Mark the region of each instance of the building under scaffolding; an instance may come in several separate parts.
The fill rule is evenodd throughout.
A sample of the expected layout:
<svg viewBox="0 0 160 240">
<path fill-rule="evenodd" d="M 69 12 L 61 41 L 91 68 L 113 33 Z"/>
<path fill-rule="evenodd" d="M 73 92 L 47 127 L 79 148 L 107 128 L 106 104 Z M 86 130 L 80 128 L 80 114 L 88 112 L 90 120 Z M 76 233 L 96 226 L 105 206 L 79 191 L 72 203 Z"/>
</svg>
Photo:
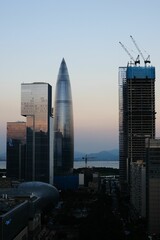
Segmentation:
<svg viewBox="0 0 160 240">
<path fill-rule="evenodd" d="M 155 138 L 155 74 L 155 67 L 145 65 L 144 67 L 129 64 L 127 67 L 120 67 L 119 70 L 119 140 L 120 162 L 120 178 L 121 182 L 128 182 L 129 178 L 128 177 L 131 162 L 135 162 L 138 160 L 145 160 L 145 138 Z"/>
</svg>

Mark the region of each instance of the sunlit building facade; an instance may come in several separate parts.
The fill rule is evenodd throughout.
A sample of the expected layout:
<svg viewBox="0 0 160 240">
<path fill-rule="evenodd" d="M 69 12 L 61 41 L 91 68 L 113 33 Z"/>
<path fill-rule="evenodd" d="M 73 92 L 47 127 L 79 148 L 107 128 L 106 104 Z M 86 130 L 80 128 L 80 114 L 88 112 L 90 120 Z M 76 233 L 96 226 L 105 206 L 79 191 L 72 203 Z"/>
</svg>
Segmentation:
<svg viewBox="0 0 160 240">
<path fill-rule="evenodd" d="M 7 177 L 8 177 L 15 180 L 23 180 L 25 177 L 25 173 L 26 153 L 26 123 L 24 122 L 8 122 L 7 125 L 7 152 L 6 150 L 7 155 L 6 159 L 7 159 L 6 163 L 7 171 Z"/>
<path fill-rule="evenodd" d="M 59 71 L 57 80 L 55 93 L 54 112 L 54 163 L 55 175 L 67 175 L 71 173 L 72 173 L 73 168 L 74 150 L 74 137 L 73 118 L 73 114 L 72 97 L 70 81 L 68 71 L 65 60 L 63 59 L 61 63 Z"/>
<path fill-rule="evenodd" d="M 26 116 L 26 161 L 25 176 L 25 180 L 34 181 L 38 181 L 47 182 L 52 184 L 53 180 L 53 129 L 52 106 L 52 88 L 49 84 L 45 83 L 25 83 L 21 85 L 21 115 Z"/>
<path fill-rule="evenodd" d="M 145 67 L 129 65 L 126 67 L 120 67 L 119 70 L 119 139 L 120 173 L 120 178 L 121 182 L 128 182 L 130 177 L 130 164 L 139 160 L 139 159 L 145 161 L 145 139 L 149 137 L 154 139 L 155 135 L 155 72 L 155 68 L 151 66 L 143 66 Z"/>
</svg>

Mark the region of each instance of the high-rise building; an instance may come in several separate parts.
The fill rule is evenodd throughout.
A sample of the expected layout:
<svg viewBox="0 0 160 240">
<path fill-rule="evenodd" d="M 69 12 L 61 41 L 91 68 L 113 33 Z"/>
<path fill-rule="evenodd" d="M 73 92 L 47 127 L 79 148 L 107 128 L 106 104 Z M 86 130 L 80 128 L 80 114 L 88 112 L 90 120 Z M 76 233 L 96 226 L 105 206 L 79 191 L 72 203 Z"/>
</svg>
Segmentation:
<svg viewBox="0 0 160 240">
<path fill-rule="evenodd" d="M 25 83 L 21 85 L 21 115 L 26 116 L 26 159 L 25 176 L 25 180 L 30 181 L 40 181 L 44 182 L 53 183 L 53 133 L 52 102 L 52 88 L 49 84 L 45 83 Z"/>
<path fill-rule="evenodd" d="M 26 158 L 26 123 L 24 122 L 8 122 L 7 125 L 7 160 L 6 164 L 7 168 L 7 177 L 12 178 L 10 179 L 23 180 L 25 177 L 25 171 L 24 173 Z"/>
<path fill-rule="evenodd" d="M 145 140 L 147 137 L 154 138 L 155 136 L 155 72 L 155 68 L 146 64 L 144 67 L 133 65 L 129 65 L 126 67 L 120 67 L 119 70 L 119 135 L 120 175 L 120 182 L 129 182 L 130 165 L 132 162 L 136 162 L 138 160 L 145 160 Z"/>
<path fill-rule="evenodd" d="M 147 198 L 146 199 L 147 206 L 146 211 L 147 209 L 147 214 L 148 232 L 152 234 L 160 234 L 160 139 L 146 139 L 146 178 L 147 184 L 146 193 Z"/>
<path fill-rule="evenodd" d="M 74 138 L 73 119 L 73 115 L 72 98 L 70 82 L 68 71 L 64 58 L 61 63 L 57 80 L 56 87 L 55 95 L 54 112 L 54 163 L 55 175 L 67 175 L 71 173 L 73 169 L 74 149 Z"/>
<path fill-rule="evenodd" d="M 146 216 L 146 164 L 144 163 L 145 162 L 140 160 L 136 162 L 132 162 L 131 167 L 131 184 L 132 182 L 131 189 L 131 196 L 130 198 L 132 206 L 134 206 L 135 212 L 135 214 L 139 216 L 140 217 L 145 218 Z"/>
</svg>

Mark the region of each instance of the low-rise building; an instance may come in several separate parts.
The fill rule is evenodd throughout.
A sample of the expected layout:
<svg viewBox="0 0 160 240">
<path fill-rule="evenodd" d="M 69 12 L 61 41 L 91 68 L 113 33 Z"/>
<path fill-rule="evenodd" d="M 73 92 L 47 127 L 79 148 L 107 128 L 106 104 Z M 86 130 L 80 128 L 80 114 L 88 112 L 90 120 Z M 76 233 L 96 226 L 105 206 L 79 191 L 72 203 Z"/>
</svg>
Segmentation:
<svg viewBox="0 0 160 240">
<path fill-rule="evenodd" d="M 35 239 L 38 234 L 40 233 L 41 229 L 41 217 L 45 214 L 46 210 L 54 207 L 58 202 L 59 197 L 59 193 L 57 189 L 51 185 L 46 183 L 38 182 L 25 182 L 27 183 L 22 183 L 16 188 L 12 188 L 0 189 L 0 240 L 31 240 Z"/>
</svg>

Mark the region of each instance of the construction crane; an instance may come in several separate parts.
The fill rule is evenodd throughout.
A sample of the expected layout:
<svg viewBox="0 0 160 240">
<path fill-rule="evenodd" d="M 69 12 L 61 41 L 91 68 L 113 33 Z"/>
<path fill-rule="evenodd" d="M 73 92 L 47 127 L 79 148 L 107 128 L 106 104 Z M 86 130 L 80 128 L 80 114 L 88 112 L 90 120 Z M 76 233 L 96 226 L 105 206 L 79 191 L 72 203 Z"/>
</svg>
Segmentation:
<svg viewBox="0 0 160 240">
<path fill-rule="evenodd" d="M 86 153 L 85 157 L 81 158 L 85 160 L 85 168 L 87 168 L 87 164 L 88 158 L 91 159 L 96 158 L 94 157 L 88 157 Z"/>
<path fill-rule="evenodd" d="M 85 160 L 85 168 L 87 168 L 87 155 L 86 153 L 85 157 L 81 158 Z"/>
<path fill-rule="evenodd" d="M 145 65 L 148 63 L 150 63 L 150 55 L 147 55 L 149 56 L 145 59 L 143 55 L 136 42 L 132 36 L 130 34 L 130 37 L 132 40 L 134 44 L 141 56 L 144 61 Z"/>
<path fill-rule="evenodd" d="M 139 55 L 137 56 L 136 60 L 135 60 L 125 46 L 120 42 L 119 42 L 122 47 L 130 57 L 132 61 L 133 61 L 135 65 L 140 64 Z"/>
</svg>

